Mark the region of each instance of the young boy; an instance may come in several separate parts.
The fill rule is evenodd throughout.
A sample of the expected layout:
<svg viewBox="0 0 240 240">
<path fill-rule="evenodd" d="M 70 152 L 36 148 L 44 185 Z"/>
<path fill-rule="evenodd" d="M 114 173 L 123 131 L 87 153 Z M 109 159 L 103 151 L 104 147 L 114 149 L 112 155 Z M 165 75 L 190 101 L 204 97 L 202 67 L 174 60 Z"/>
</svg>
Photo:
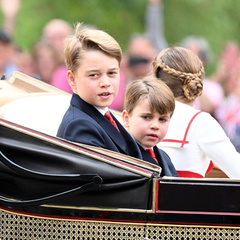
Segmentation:
<svg viewBox="0 0 240 240">
<path fill-rule="evenodd" d="M 144 160 L 145 160 L 155 164 L 159 164 L 162 168 L 161 176 L 178 176 L 174 167 L 168 155 L 156 146 L 165 136 L 167 132 L 170 119 L 175 107 L 175 102 L 174 97 L 171 91 L 167 86 L 167 85 L 152 76 L 148 76 L 142 79 L 133 81 L 128 84 L 125 95 L 124 106 L 124 110 L 122 114 L 123 124 L 128 131 L 135 139 L 139 145 Z"/>
<path fill-rule="evenodd" d="M 65 39 L 65 49 L 64 47 L 65 62 L 68 70 L 67 75 L 68 81 L 73 91 L 73 93 L 69 108 L 65 114 L 58 130 L 57 136 L 72 141 L 86 144 L 108 149 L 138 158 L 142 158 L 140 151 L 134 140 L 126 130 L 108 110 L 108 106 L 112 103 L 118 92 L 120 79 L 119 68 L 122 56 L 122 51 L 117 41 L 104 31 L 92 29 L 88 29 L 80 30 L 81 24 L 76 25 L 75 34 Z M 117 128 L 104 116 L 106 113 L 116 121 Z"/>
</svg>

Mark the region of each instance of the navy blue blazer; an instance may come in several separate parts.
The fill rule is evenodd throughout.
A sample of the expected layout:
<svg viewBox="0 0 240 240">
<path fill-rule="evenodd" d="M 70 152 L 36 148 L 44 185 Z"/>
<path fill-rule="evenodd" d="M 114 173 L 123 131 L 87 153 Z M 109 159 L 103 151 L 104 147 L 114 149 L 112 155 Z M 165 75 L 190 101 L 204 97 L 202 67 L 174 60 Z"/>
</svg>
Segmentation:
<svg viewBox="0 0 240 240">
<path fill-rule="evenodd" d="M 156 146 L 155 145 L 153 149 L 158 162 L 160 167 L 162 168 L 161 177 L 166 176 L 170 176 L 179 177 L 173 164 L 171 161 L 170 157 L 167 154 L 167 153 L 160 149 Z M 139 145 L 140 150 L 142 154 L 142 156 L 144 160 L 154 164 L 157 165 L 156 161 L 152 158 L 150 154 Z"/>
<path fill-rule="evenodd" d="M 112 115 L 119 129 L 119 131 L 94 107 L 83 100 L 76 94 L 73 94 L 71 99 L 70 106 L 66 112 L 58 129 L 57 136 L 68 140 L 72 141 L 104 148 L 121 153 L 132 156 L 136 158 L 143 159 L 139 148 L 136 142 L 132 137 L 118 121 L 113 115 Z"/>
</svg>

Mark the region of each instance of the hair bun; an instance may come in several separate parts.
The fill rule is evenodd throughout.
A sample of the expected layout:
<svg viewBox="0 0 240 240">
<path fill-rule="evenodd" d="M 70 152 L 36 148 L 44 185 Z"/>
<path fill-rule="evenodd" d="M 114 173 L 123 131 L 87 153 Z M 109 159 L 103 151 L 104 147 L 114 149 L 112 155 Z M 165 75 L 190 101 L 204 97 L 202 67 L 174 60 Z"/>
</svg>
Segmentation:
<svg viewBox="0 0 240 240">
<path fill-rule="evenodd" d="M 193 74 L 191 78 L 191 76 L 187 76 L 185 80 L 184 81 L 182 88 L 185 96 L 186 97 L 190 100 L 194 100 L 195 99 L 202 94 L 203 85 L 202 81 L 199 77 L 193 78 Z"/>
</svg>

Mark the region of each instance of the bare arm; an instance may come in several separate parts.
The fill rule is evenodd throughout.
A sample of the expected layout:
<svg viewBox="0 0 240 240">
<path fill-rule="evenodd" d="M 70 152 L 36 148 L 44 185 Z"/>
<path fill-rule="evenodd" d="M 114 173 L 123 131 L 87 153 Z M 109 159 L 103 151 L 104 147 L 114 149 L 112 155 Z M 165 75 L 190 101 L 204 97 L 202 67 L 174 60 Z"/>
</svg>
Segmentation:
<svg viewBox="0 0 240 240">
<path fill-rule="evenodd" d="M 146 11 L 146 32 L 150 38 L 153 44 L 157 51 L 160 51 L 168 46 L 167 42 L 165 38 L 164 30 L 163 11 L 163 5 L 162 0 L 148 0 L 148 3 Z"/>
<path fill-rule="evenodd" d="M 21 0 L 1 0 L 1 7 L 4 18 L 4 22 L 3 24 L 4 28 L 8 30 L 11 34 L 12 35 L 14 35 L 15 28 L 15 24 L 16 18 L 20 8 L 21 2 Z"/>
</svg>

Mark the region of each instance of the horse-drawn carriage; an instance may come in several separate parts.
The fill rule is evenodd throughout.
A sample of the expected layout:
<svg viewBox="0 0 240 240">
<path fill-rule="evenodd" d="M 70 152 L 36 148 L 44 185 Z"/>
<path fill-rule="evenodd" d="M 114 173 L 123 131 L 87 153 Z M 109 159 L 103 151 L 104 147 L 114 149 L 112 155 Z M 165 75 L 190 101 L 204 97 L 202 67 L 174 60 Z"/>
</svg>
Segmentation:
<svg viewBox="0 0 240 240">
<path fill-rule="evenodd" d="M 240 239 L 240 180 L 216 177 L 200 179 L 184 178 L 160 177 L 161 168 L 138 159 L 104 149 L 71 142 L 55 137 L 55 133 L 62 116 L 69 102 L 70 96 L 64 92 L 16 71 L 9 79 L 0 82 L 0 191 L 0 239 L 102 239 L 106 240 L 129 239 Z"/>
</svg>

